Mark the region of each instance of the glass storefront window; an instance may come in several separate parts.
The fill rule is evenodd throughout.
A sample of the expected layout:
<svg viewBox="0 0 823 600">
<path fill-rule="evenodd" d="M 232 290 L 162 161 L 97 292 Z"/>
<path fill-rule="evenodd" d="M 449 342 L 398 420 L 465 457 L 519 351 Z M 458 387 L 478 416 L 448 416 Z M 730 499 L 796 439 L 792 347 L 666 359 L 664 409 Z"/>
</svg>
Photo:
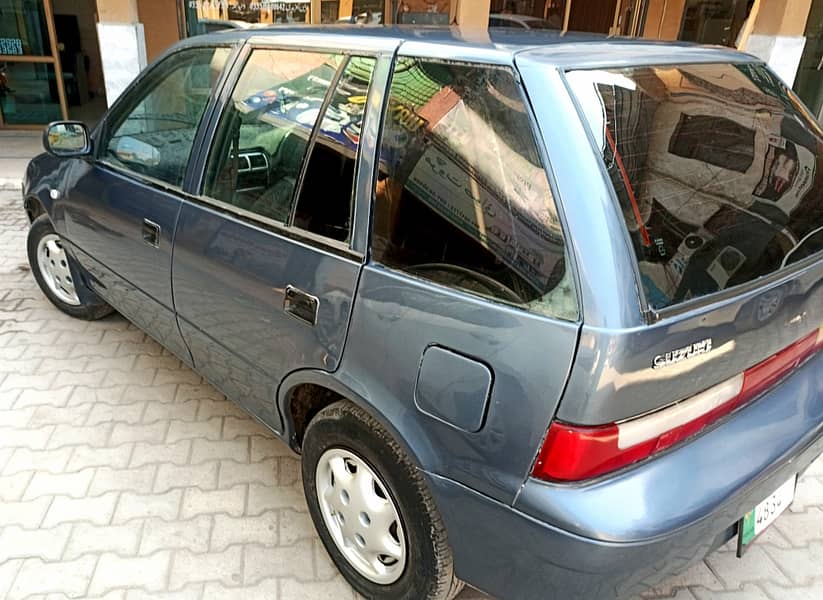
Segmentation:
<svg viewBox="0 0 823 600">
<path fill-rule="evenodd" d="M 186 0 L 186 11 L 187 35 L 192 36 L 224 30 L 238 29 L 275 24 L 307 24 L 311 22 L 311 0 L 266 0 L 260 1 L 238 0 Z M 383 24 L 385 0 L 321 0 L 320 22 L 325 24 L 344 23 Z"/>
<path fill-rule="evenodd" d="M 0 106 L 4 123 L 10 125 L 44 124 L 62 118 L 56 82 L 54 65 L 45 63 L 0 63 L 0 82 Z"/>
<path fill-rule="evenodd" d="M 519 29 L 552 29 L 559 30 L 563 28 L 566 8 L 566 0 L 492 0 L 489 26 L 494 27 L 507 27 Z"/>
<path fill-rule="evenodd" d="M 448 25 L 450 5 L 449 0 L 394 0 L 393 3 L 395 15 L 395 23 L 402 24 L 427 25 Z"/>
<path fill-rule="evenodd" d="M 42 0 L 0 0 L 0 55 L 15 55 L 42 56 L 51 54 L 48 32 L 44 7 Z"/>
</svg>

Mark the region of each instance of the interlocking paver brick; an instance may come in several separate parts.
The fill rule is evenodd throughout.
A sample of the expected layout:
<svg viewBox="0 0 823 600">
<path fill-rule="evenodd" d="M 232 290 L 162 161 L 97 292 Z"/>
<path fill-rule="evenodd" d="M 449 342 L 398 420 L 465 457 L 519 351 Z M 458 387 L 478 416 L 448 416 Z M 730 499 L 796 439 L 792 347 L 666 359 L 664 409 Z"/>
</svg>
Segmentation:
<svg viewBox="0 0 823 600">
<path fill-rule="evenodd" d="M 18 526 L 10 526 L 3 529 L 0 533 L 0 565 L 11 558 L 41 558 L 48 561 L 55 561 L 61 558 L 71 531 L 71 524 L 66 524 L 48 529 L 31 530 L 23 529 Z"/>
<path fill-rule="evenodd" d="M 184 487 L 195 487 L 206 490 L 216 489 L 218 474 L 218 464 L 215 460 L 210 462 L 197 465 L 177 465 L 167 463 L 160 465 L 154 485 L 154 493 L 160 493 L 173 488 Z"/>
<path fill-rule="evenodd" d="M 237 484 L 257 482 L 265 484 L 276 479 L 278 467 L 278 462 L 274 459 L 267 459 L 260 462 L 255 462 L 246 464 L 242 464 L 234 461 L 221 461 L 218 482 L 218 487 L 223 488 L 231 487 Z"/>
<path fill-rule="evenodd" d="M 86 523 L 78 523 L 74 524 L 64 555 L 65 559 L 69 560 L 87 554 L 109 552 L 122 556 L 129 556 L 137 554 L 143 523 L 139 519 L 120 525 L 107 525 L 99 526 Z"/>
<path fill-rule="evenodd" d="M 191 583 L 213 581 L 218 581 L 227 586 L 236 586 L 242 583 L 242 548 L 238 546 L 228 548 L 222 552 L 195 554 L 188 551 L 175 551 L 173 565 L 170 580 L 170 590 L 179 589 Z"/>
<path fill-rule="evenodd" d="M 12 475 L 4 476 L 0 476 L 0 502 L 9 502 L 21 500 L 22 496 L 34 474 L 34 472 L 22 471 Z"/>
<path fill-rule="evenodd" d="M 74 425 L 79 426 L 85 423 L 89 413 L 92 409 L 92 403 L 81 406 L 62 407 L 44 406 L 31 407 L 32 412 L 32 416 L 28 424 L 31 427 L 50 425 Z"/>
<path fill-rule="evenodd" d="M 191 464 L 195 465 L 201 462 L 215 460 L 231 460 L 241 463 L 246 463 L 249 458 L 249 445 L 248 438 L 241 438 L 233 440 L 219 440 L 215 441 L 202 439 L 197 439 L 193 440 L 191 460 Z"/>
<path fill-rule="evenodd" d="M 89 594 L 100 594 L 116 588 L 129 587 L 141 587 L 149 591 L 160 591 L 165 589 L 171 556 L 170 551 L 162 551 L 150 556 L 125 558 L 108 552 L 100 557 L 89 588 Z"/>
<path fill-rule="evenodd" d="M 306 539 L 313 539 L 315 536 L 312 522 L 307 512 L 288 509 L 280 511 L 279 530 L 280 545 L 289 546 Z"/>
<path fill-rule="evenodd" d="M 33 389 L 25 389 L 21 392 L 14 405 L 15 408 L 21 408 L 29 406 L 36 406 L 47 405 L 57 407 L 65 406 L 74 388 L 69 386 L 56 389 L 41 390 Z"/>
<path fill-rule="evenodd" d="M 56 474 L 45 472 L 38 472 L 34 474 L 24 494 L 23 499 L 28 500 L 47 495 L 64 495 L 77 498 L 86 496 L 95 470 L 90 468 L 76 472 Z"/>
<path fill-rule="evenodd" d="M 222 422 L 220 418 L 212 418 L 207 421 L 201 421 L 191 422 L 175 420 L 171 421 L 168 433 L 167 442 L 173 443 L 182 439 L 208 440 L 215 441 L 221 439 L 221 434 Z"/>
<path fill-rule="evenodd" d="M 83 498 L 72 498 L 61 496 L 54 498 L 43 522 L 43 527 L 50 527 L 63 522 L 89 522 L 100 525 L 110 523 L 118 496 L 114 491 L 94 498 L 87 497 Z"/>
<path fill-rule="evenodd" d="M 305 503 L 302 492 L 291 486 L 284 488 L 278 487 L 272 484 L 266 485 L 257 483 L 253 483 L 248 485 L 249 489 L 247 515 L 258 515 L 267 510 L 296 507 L 294 508 L 300 508 L 305 507 Z"/>
<path fill-rule="evenodd" d="M 245 546 L 244 563 L 244 582 L 253 584 L 269 577 L 293 577 L 302 581 L 312 581 L 314 577 L 314 569 L 307 566 L 312 564 L 313 545 L 311 540 L 307 539 L 290 546 L 279 546 L 274 548 L 252 545 Z"/>
<path fill-rule="evenodd" d="M 215 514 L 213 528 L 211 532 L 210 549 L 214 551 L 221 551 L 232 545 L 239 544 L 259 544 L 265 546 L 274 546 L 278 544 L 278 512 L 270 511 L 256 517 L 241 517 L 237 518 L 222 514 Z"/>
<path fill-rule="evenodd" d="M 180 590 L 173 592 L 150 592 L 140 589 L 131 589 L 127 591 L 125 600 L 201 600 L 203 592 L 203 584 L 199 584 L 190 585 Z M 229 600 L 234 597 L 230 594 L 221 597 L 225 600 Z M 244 598 L 237 600 L 246 600 Z"/>
<path fill-rule="evenodd" d="M 129 442 L 138 442 L 159 443 L 163 441 L 169 426 L 167 422 L 159 421 L 154 423 L 148 424 L 115 423 L 114 427 L 111 433 L 110 444 L 114 445 Z"/>
<path fill-rule="evenodd" d="M 128 465 L 132 452 L 133 446 L 130 444 L 124 444 L 116 447 L 94 448 L 86 446 L 79 446 L 74 448 L 67 466 L 66 470 L 70 472 L 82 469 L 88 467 L 100 466 L 101 467 L 110 467 L 114 469 L 120 469 L 124 468 Z"/>
<path fill-rule="evenodd" d="M 39 428 L 31 429 L 26 429 L 10 427 L 4 427 L 0 428 L 0 438 L 7 447 L 11 447 L 26 448 L 34 450 L 40 450 L 45 449 L 54 429 L 52 425 Z"/>
<path fill-rule="evenodd" d="M 789 510 L 793 512 L 803 512 L 809 507 L 823 506 L 823 479 L 808 477 L 800 480 L 797 485 L 795 499 Z"/>
<path fill-rule="evenodd" d="M 115 469 L 107 467 L 101 467 L 97 468 L 89 490 L 89 495 L 94 496 L 110 491 L 130 491 L 136 493 L 147 493 L 151 492 L 157 469 L 157 465 L 146 465 L 142 467 L 126 469 Z"/>
<path fill-rule="evenodd" d="M 823 577 L 823 571 L 821 567 L 823 563 L 823 540 L 811 543 L 806 547 L 788 549 L 766 548 L 767 552 L 785 574 L 796 584 L 805 585 L 811 583 L 812 579 Z"/>
<path fill-rule="evenodd" d="M 45 562 L 39 558 L 25 560 L 22 565 L 12 586 L 7 595 L 7 600 L 20 600 L 34 594 L 41 594 L 53 592 L 59 592 L 71 597 L 77 597 L 85 593 L 97 562 L 97 556 L 85 556 L 72 561 L 60 562 Z"/>
<path fill-rule="evenodd" d="M 0 598 L 8 598 L 8 593 L 14 581 L 23 562 L 23 560 L 9 560 L 4 562 L 0 563 Z"/>
<path fill-rule="evenodd" d="M 820 600 L 823 596 L 823 578 L 808 586 L 800 587 L 786 587 L 778 586 L 769 582 L 759 584 L 766 592 L 771 600 Z"/>
<path fill-rule="evenodd" d="M 139 443 L 135 444 L 133 453 L 131 459 L 130 466 L 134 467 L 152 463 L 165 463 L 182 465 L 187 463 L 191 447 L 191 440 L 183 440 L 173 443 L 163 443 L 157 444 Z"/>
<path fill-rule="evenodd" d="M 24 428 L 31 420 L 36 409 L 33 407 L 26 407 L 28 408 L 12 409 L 0 409 L 0 429 L 9 428 Z M 40 423 L 35 424 L 40 426 Z"/>
<path fill-rule="evenodd" d="M 57 425 L 49 439 L 47 447 L 51 449 L 66 446 L 74 446 L 83 445 L 95 447 L 102 447 L 106 445 L 108 440 L 112 425 L 108 423 L 102 423 L 97 425 L 84 427 L 68 425 Z"/>
<path fill-rule="evenodd" d="M 278 590 L 279 584 L 278 579 L 268 579 L 251 586 L 244 586 L 242 589 L 242 600 L 277 600 L 280 598 Z M 235 588 L 228 588 L 219 583 L 213 582 L 205 583 L 202 600 L 223 600 L 237 596 L 240 592 Z M 315 600 L 321 600 L 318 596 Z"/>
<path fill-rule="evenodd" d="M 782 533 L 786 538 L 791 539 L 793 544 L 797 546 L 808 544 L 809 542 L 823 539 L 823 510 L 815 507 L 811 507 L 804 513 L 796 513 L 788 512 L 780 517 L 774 524 L 774 529 Z M 821 577 L 823 577 L 823 566 L 821 566 Z"/>
<path fill-rule="evenodd" d="M 327 600 L 351 600 L 357 597 L 353 591 L 340 576 L 334 580 L 327 582 L 316 582 L 308 583 L 291 579 L 284 579 L 281 584 L 280 593 L 280 598 L 291 600 L 318 600 L 322 599 Z"/>
<path fill-rule="evenodd" d="M 191 421 L 195 420 L 198 408 L 198 401 L 193 400 L 179 403 L 175 402 L 165 403 L 148 403 L 145 413 L 142 420 L 146 423 L 150 423 L 156 421 L 169 421 L 174 420 L 187 421 Z"/>
<path fill-rule="evenodd" d="M 240 516 L 244 512 L 247 489 L 243 484 L 229 489 L 221 490 L 205 491 L 198 488 L 186 488 L 181 509 L 181 518 L 186 519 L 199 514 L 207 514 L 226 513 L 233 516 Z"/>
<path fill-rule="evenodd" d="M 27 529 L 35 529 L 40 525 L 52 501 L 51 497 L 44 496 L 33 500 L 14 502 L 4 502 L 0 514 L 0 527 L 12 525 L 18 525 Z"/>
<path fill-rule="evenodd" d="M 706 590 L 699 587 L 692 588 L 692 591 L 697 600 L 770 600 L 765 593 L 759 586 L 753 584 L 749 584 L 738 590 L 730 590 L 716 591 Z"/>
<path fill-rule="evenodd" d="M 34 451 L 27 448 L 16 448 L 6 462 L 3 470 L 3 474 L 8 475 L 23 471 L 35 470 L 56 473 L 63 472 L 70 458 L 73 448 L 68 447 L 52 450 L 40 450 Z"/>
<path fill-rule="evenodd" d="M 183 490 L 179 489 L 174 489 L 162 494 L 137 494 L 129 492 L 123 492 L 120 497 L 114 517 L 113 522 L 120 523 L 136 518 L 157 517 L 170 521 L 176 519 L 179 513 Z"/>
<path fill-rule="evenodd" d="M 87 418 L 86 425 L 92 425 L 118 423 L 132 424 L 136 424 L 140 422 L 146 407 L 145 403 L 122 404 L 108 404 L 102 403 L 95 403 L 91 409 Z"/>
<path fill-rule="evenodd" d="M 150 554 L 163 549 L 184 549 L 196 553 L 206 553 L 209 549 L 209 542 L 212 526 L 212 519 L 208 516 L 201 516 L 185 521 L 165 521 L 161 519 L 149 519 L 145 521 L 139 554 Z"/>
</svg>

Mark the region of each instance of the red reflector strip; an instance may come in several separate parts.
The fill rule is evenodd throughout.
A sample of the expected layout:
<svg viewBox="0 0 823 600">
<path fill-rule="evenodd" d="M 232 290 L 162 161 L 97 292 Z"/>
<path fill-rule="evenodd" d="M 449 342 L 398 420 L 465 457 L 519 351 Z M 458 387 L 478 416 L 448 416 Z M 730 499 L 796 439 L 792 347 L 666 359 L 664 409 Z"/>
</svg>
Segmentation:
<svg viewBox="0 0 823 600">
<path fill-rule="evenodd" d="M 774 385 L 790 371 L 823 347 L 823 327 L 817 330 L 739 375 L 717 385 L 688 399 L 647 415 L 616 424 L 600 426 L 579 426 L 555 421 L 550 427 L 531 474 L 540 479 L 555 481 L 579 481 L 592 478 L 616 470 L 647 458 L 692 436 L 731 413 Z"/>
</svg>

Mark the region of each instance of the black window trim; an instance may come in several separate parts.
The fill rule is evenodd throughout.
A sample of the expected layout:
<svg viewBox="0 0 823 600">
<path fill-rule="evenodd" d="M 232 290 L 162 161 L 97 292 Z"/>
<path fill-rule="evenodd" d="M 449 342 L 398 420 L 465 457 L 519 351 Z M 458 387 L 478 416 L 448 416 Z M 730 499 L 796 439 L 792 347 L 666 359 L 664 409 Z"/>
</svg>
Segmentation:
<svg viewBox="0 0 823 600">
<path fill-rule="evenodd" d="M 392 59 L 382 103 L 378 135 L 376 141 L 375 153 L 379 154 L 388 113 L 388 106 L 397 60 L 405 58 L 473 67 L 504 68 L 510 71 L 520 91 L 532 134 L 557 212 L 563 239 L 566 268 L 572 277 L 577 314 L 573 320 L 533 311 L 525 304 L 518 304 L 455 287 L 451 287 L 384 263 L 372 257 L 371 248 L 374 231 L 374 217 L 376 210 L 376 184 L 378 180 L 380 165 L 379 156 L 375 160 L 373 178 L 369 200 L 369 214 L 367 244 L 368 254 L 366 264 L 374 266 L 398 276 L 432 285 L 451 293 L 455 293 L 470 299 L 490 301 L 507 308 L 522 311 L 535 317 L 562 323 L 573 323 L 580 324 L 584 322 L 584 310 L 576 254 L 559 194 L 554 172 L 543 137 L 543 132 L 535 113 L 533 105 L 516 63 L 516 55 L 512 58 L 512 62 L 497 62 L 489 60 L 468 58 L 460 59 L 452 59 L 422 54 L 404 54 L 399 47 Z"/>
<path fill-rule="evenodd" d="M 158 190 L 179 195 L 185 194 L 187 183 L 195 167 L 198 151 L 198 141 L 209 123 L 215 102 L 242 47 L 236 43 L 211 44 L 188 44 L 165 53 L 130 83 L 107 112 L 104 119 L 95 130 L 94 148 L 92 161 L 95 166 L 107 170 Z M 108 138 L 110 123 L 117 120 L 128 107 L 128 96 L 148 79 L 156 75 L 159 68 L 169 59 L 178 54 L 191 50 L 213 49 L 227 48 L 230 50 L 221 74 L 212 90 L 196 129 L 186 168 L 180 185 L 175 185 L 148 175 L 140 173 L 108 161 L 103 158 L 104 141 Z"/>
<path fill-rule="evenodd" d="M 357 187 L 359 172 L 359 158 L 363 145 L 359 144 L 355 167 L 352 203 L 352 230 L 347 241 L 342 242 L 245 210 L 210 197 L 204 194 L 207 166 L 210 148 L 234 90 L 251 55 L 256 50 L 273 50 L 337 55 L 345 57 L 324 100 L 324 109 L 331 98 L 335 87 L 351 57 L 361 57 L 374 58 L 377 65 L 385 54 L 378 50 L 352 50 L 338 49 L 322 46 L 280 44 L 273 42 L 247 42 L 240 47 L 233 63 L 226 68 L 219 93 L 216 98 L 218 103 L 201 125 L 204 125 L 204 138 L 192 162 L 196 169 L 185 193 L 185 199 L 192 204 L 212 208 L 225 215 L 233 217 L 240 221 L 294 241 L 309 244 L 316 248 L 364 264 L 366 253 L 354 249 L 354 222 Z M 301 177 L 295 189 L 288 222 L 292 221 L 297 199 L 302 188 L 302 178 L 313 145 L 309 145 L 301 169 Z M 318 118 L 310 137 L 310 144 L 322 119 Z M 369 96 L 373 93 L 373 77 L 370 83 Z"/>
</svg>

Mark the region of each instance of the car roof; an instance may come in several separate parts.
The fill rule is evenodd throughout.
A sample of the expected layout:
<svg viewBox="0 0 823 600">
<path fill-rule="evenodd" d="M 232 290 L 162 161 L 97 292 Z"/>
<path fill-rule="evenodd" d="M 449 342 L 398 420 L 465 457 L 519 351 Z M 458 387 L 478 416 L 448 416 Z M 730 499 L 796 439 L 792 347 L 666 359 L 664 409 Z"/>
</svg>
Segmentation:
<svg viewBox="0 0 823 600">
<path fill-rule="evenodd" d="M 760 62 L 758 58 L 726 47 L 697 45 L 692 43 L 613 37 L 598 34 L 501 28 L 471 30 L 448 27 L 376 26 L 335 24 L 324 26 L 298 25 L 276 25 L 251 29 L 220 32 L 189 38 L 183 44 L 202 45 L 248 42 L 259 44 L 297 45 L 335 49 L 384 51 L 402 46 L 401 53 L 416 56 L 499 62 L 510 62 L 517 56 L 563 68 L 593 68 L 666 64 Z"/>
</svg>

